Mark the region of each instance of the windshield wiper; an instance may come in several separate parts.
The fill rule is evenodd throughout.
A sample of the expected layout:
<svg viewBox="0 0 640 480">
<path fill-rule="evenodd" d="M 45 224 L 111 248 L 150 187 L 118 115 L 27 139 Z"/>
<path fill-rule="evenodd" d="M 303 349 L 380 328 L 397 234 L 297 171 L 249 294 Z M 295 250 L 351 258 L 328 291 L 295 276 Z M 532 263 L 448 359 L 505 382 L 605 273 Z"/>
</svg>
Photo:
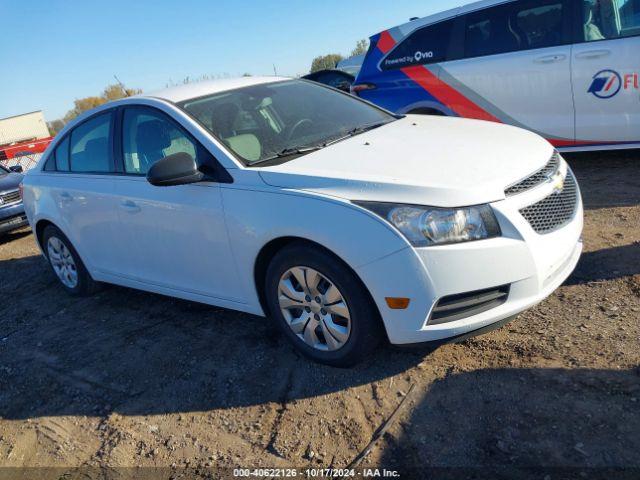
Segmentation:
<svg viewBox="0 0 640 480">
<path fill-rule="evenodd" d="M 331 145 L 360 134 L 369 131 L 387 124 L 388 122 L 380 122 L 378 123 L 355 127 L 350 130 L 344 135 L 335 139 L 325 142 L 322 147 L 325 147 Z"/>
<path fill-rule="evenodd" d="M 356 127 L 351 129 L 344 135 L 334 139 L 328 140 L 321 144 L 308 146 L 288 147 L 269 157 L 252 162 L 249 166 L 253 166 L 270 162 L 275 160 L 289 157 L 297 155 L 302 155 L 316 151 L 339 142 L 346 139 L 387 124 L 388 122 L 378 122 L 378 123 Z"/>
<path fill-rule="evenodd" d="M 288 147 L 273 155 L 269 157 L 252 162 L 249 166 L 254 166 L 260 164 L 283 158 L 290 157 L 296 155 L 302 155 L 316 151 L 322 149 L 326 145 L 322 144 L 320 145 L 310 146 Z"/>
</svg>

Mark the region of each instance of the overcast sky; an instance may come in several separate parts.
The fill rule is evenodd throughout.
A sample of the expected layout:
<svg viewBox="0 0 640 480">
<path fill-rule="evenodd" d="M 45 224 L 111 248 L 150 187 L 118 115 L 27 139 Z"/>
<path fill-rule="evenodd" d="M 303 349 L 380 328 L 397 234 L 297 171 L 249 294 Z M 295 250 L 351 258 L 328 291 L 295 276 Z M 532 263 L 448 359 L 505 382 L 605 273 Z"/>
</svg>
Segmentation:
<svg viewBox="0 0 640 480">
<path fill-rule="evenodd" d="M 358 40 L 406 21 L 413 16 L 423 16 L 469 2 L 464 0 L 206 0 L 183 1 L 113 0 L 107 1 L 47 0 L 0 0 L 0 17 L 2 21 L 2 45 L 0 49 L 0 118 L 35 110 L 43 110 L 48 121 L 61 117 L 72 106 L 74 98 L 97 95 L 118 76 L 127 86 L 151 90 L 162 88 L 169 82 L 179 82 L 187 76 L 215 75 L 273 74 L 275 64 L 279 75 L 293 75 L 306 73 L 314 56 L 332 52 L 348 54 Z"/>
</svg>

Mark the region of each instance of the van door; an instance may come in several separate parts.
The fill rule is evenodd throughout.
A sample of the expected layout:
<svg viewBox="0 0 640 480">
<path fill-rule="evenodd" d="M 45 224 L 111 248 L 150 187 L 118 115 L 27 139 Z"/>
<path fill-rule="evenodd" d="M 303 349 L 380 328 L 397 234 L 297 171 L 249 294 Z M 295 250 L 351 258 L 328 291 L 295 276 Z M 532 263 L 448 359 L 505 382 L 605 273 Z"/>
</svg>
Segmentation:
<svg viewBox="0 0 640 480">
<path fill-rule="evenodd" d="M 573 46 L 573 82 L 576 111 L 576 133 L 578 145 L 590 145 L 640 143 L 640 0 L 601 0 L 577 2 L 579 11 L 576 16 L 580 21 L 577 27 L 579 43 Z"/>
<path fill-rule="evenodd" d="M 528 0 L 513 2 L 463 14 L 458 19 L 464 43 L 460 53 L 461 59 L 442 63 L 439 78 L 444 87 L 452 89 L 456 95 L 450 95 L 446 105 L 461 116 L 511 124 L 537 132 L 558 146 L 571 145 L 575 139 L 574 108 L 571 88 L 571 7 L 567 0 Z"/>
</svg>

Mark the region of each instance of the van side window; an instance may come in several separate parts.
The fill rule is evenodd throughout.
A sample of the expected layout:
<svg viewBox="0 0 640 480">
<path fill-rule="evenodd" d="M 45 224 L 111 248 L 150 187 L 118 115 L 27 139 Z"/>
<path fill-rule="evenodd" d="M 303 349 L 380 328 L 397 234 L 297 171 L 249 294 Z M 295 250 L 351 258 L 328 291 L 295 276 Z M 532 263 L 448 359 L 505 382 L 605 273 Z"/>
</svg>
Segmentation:
<svg viewBox="0 0 640 480">
<path fill-rule="evenodd" d="M 436 24 L 421 28 L 412 33 L 389 54 L 381 63 L 381 69 L 386 70 L 397 69 L 417 65 L 422 65 L 445 61 L 446 59 L 455 20 L 448 20 Z"/>
<path fill-rule="evenodd" d="M 465 49 L 465 57 L 475 57 L 533 49 L 551 47 L 563 44 L 563 32 L 564 16 L 569 14 L 564 7 L 564 0 L 548 0 L 543 2 L 537 1 L 515 2 L 471 13 L 466 18 Z"/>
<path fill-rule="evenodd" d="M 72 131 L 70 143 L 70 170 L 73 172 L 92 173 L 103 173 L 112 171 L 111 150 L 111 125 L 112 113 L 109 112 L 93 117 L 81 124 Z"/>
<path fill-rule="evenodd" d="M 582 6 L 582 18 L 583 40 L 586 42 L 627 37 L 640 35 L 640 0 L 585 0 L 581 2 Z"/>
</svg>

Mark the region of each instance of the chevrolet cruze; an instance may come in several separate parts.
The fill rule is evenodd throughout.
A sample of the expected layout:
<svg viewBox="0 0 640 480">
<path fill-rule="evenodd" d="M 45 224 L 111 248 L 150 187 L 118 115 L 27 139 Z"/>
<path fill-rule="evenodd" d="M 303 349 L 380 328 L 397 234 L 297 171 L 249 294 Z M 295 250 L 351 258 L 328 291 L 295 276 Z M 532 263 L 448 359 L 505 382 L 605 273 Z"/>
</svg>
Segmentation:
<svg viewBox="0 0 640 480">
<path fill-rule="evenodd" d="M 279 78 L 243 78 L 186 85 L 106 104 L 74 121 L 57 136 L 38 166 L 24 178 L 23 192 L 26 213 L 40 247 L 63 288 L 75 295 L 90 294 L 101 281 L 271 317 L 299 351 L 316 361 L 346 367 L 366 357 L 384 338 L 397 345 L 464 338 L 494 328 L 550 295 L 572 272 L 581 253 L 582 207 L 578 185 L 568 165 L 546 140 L 525 130 L 483 121 L 443 117 L 397 116 L 352 96 L 312 82 Z"/>
</svg>

